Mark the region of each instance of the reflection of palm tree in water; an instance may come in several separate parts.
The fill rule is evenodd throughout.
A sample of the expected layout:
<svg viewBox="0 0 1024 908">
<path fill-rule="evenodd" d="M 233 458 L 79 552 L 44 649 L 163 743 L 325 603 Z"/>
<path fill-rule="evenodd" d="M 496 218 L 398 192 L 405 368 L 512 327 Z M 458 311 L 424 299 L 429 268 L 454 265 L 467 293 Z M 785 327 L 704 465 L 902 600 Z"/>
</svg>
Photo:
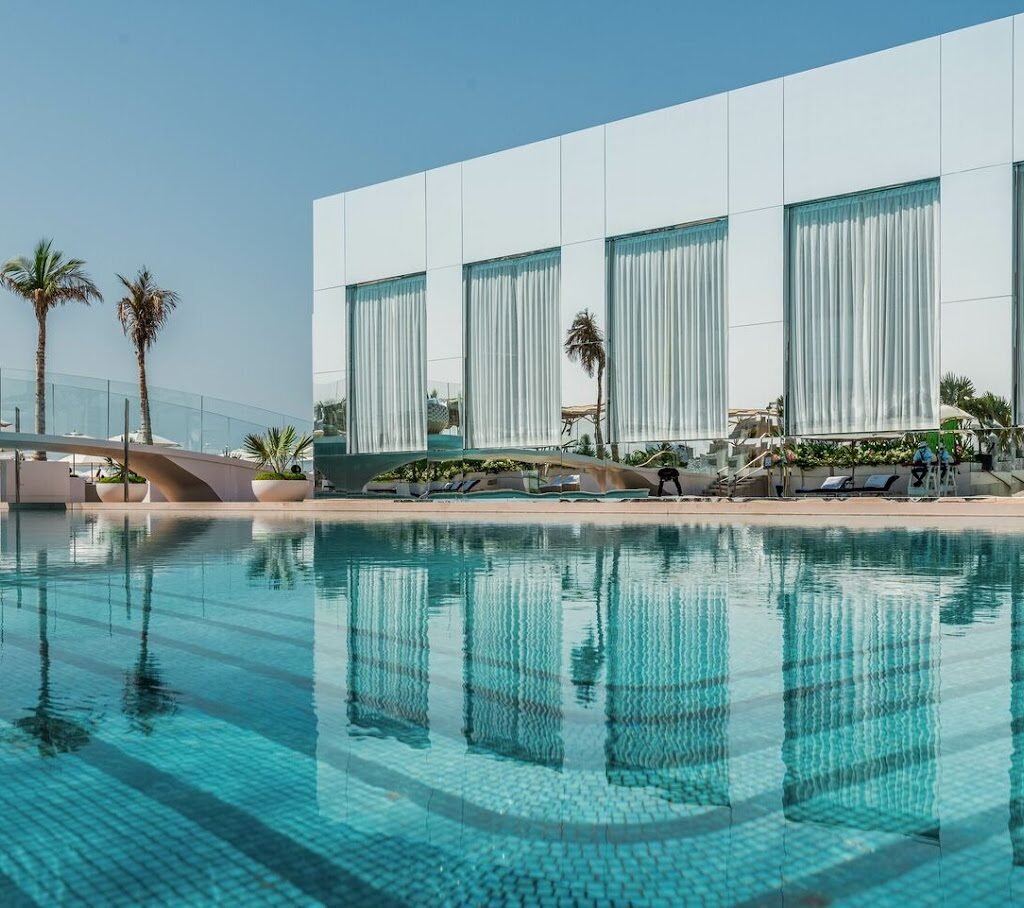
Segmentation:
<svg viewBox="0 0 1024 908">
<path fill-rule="evenodd" d="M 122 708 L 134 728 L 148 735 L 153 731 L 154 720 L 158 717 L 173 714 L 177 708 L 174 692 L 167 687 L 162 680 L 158 663 L 149 648 L 149 629 L 152 610 L 153 578 L 154 572 L 152 566 L 146 565 L 142 604 L 142 627 L 140 635 L 139 653 L 135 665 L 125 673 L 125 679 Z M 128 590 L 126 581 L 126 595 Z"/>
<path fill-rule="evenodd" d="M 300 574 L 309 569 L 302 556 L 302 548 L 306 538 L 304 533 L 275 534 L 265 539 L 259 540 L 248 566 L 247 575 L 251 581 L 266 580 L 270 589 L 293 589 Z"/>
<path fill-rule="evenodd" d="M 86 725 L 60 715 L 51 693 L 50 676 L 50 656 L 48 634 L 48 612 L 46 572 L 47 564 L 47 552 L 40 552 L 37 557 L 38 593 L 37 607 L 39 644 L 40 682 L 37 704 L 30 714 L 15 721 L 15 727 L 36 739 L 40 755 L 46 757 L 77 750 L 90 741 L 90 732 Z"/>
<path fill-rule="evenodd" d="M 571 650 L 571 678 L 574 686 L 577 703 L 585 707 L 592 705 L 596 698 L 596 685 L 604 666 L 606 657 L 606 645 L 602 597 L 605 587 L 604 569 L 605 555 L 605 547 L 602 540 L 595 548 L 595 569 L 594 592 L 596 621 L 594 625 L 587 626 L 585 639 Z M 615 543 L 612 550 L 613 561 L 611 575 L 611 582 L 615 582 L 617 578 L 619 555 L 619 544 Z"/>
</svg>

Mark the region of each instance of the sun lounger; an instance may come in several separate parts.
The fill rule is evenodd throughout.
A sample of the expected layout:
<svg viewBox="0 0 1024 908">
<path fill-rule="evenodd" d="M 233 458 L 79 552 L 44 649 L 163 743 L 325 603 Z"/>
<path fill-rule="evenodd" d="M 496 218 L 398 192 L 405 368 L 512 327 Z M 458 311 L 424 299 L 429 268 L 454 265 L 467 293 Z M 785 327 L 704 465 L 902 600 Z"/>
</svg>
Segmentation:
<svg viewBox="0 0 1024 908">
<path fill-rule="evenodd" d="M 812 496 L 835 496 L 849 493 L 852 482 L 852 477 L 848 476 L 832 476 L 825 479 L 819 488 L 815 489 L 797 489 L 795 495 Z"/>
<path fill-rule="evenodd" d="M 895 483 L 898 479 L 898 475 L 894 474 L 874 474 L 869 476 L 862 486 L 858 488 L 850 490 L 851 493 L 860 496 L 883 496 L 888 494 Z"/>
<path fill-rule="evenodd" d="M 559 493 L 571 491 L 580 491 L 581 478 L 581 474 L 572 474 L 570 475 L 558 475 L 552 478 L 551 481 L 539 488 L 539 493 Z"/>
</svg>

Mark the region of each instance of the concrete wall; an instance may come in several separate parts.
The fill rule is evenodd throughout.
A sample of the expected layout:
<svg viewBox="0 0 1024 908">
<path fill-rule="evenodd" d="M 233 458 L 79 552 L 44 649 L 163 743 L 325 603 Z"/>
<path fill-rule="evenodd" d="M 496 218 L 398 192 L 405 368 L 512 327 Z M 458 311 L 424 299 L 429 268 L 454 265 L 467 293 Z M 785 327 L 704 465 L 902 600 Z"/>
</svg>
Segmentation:
<svg viewBox="0 0 1024 908">
<path fill-rule="evenodd" d="M 334 196 L 314 204 L 314 371 L 323 388 L 342 388 L 345 364 L 344 286 L 425 270 L 428 289 L 428 378 L 440 382 L 459 382 L 462 372 L 462 266 L 473 261 L 560 246 L 562 250 L 562 328 L 581 307 L 594 309 L 605 324 L 605 238 L 726 215 L 729 219 L 729 346 L 731 406 L 762 406 L 783 391 L 783 327 L 784 205 L 927 178 L 941 178 L 940 297 L 941 368 L 969 374 L 981 388 L 1010 396 L 1012 381 L 1012 162 L 1024 159 L 1024 84 L 1024 22 L 1017 16 Z M 563 361 L 562 388 L 564 404 L 592 403 L 596 390 L 576 366 Z"/>
</svg>

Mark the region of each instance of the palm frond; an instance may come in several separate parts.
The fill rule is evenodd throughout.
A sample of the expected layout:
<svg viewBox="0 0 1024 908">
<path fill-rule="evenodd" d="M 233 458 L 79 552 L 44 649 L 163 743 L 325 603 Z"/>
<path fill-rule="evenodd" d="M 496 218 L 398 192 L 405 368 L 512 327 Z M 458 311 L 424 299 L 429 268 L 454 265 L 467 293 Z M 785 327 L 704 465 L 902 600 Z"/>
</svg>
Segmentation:
<svg viewBox="0 0 1024 908">
<path fill-rule="evenodd" d="M 263 434 L 250 433 L 243 439 L 243 447 L 247 454 L 253 458 L 259 467 L 269 467 L 273 472 L 286 473 L 291 465 L 307 456 L 313 442 L 313 436 L 308 434 L 300 436 L 293 425 L 282 427 L 271 427 Z"/>
<path fill-rule="evenodd" d="M 54 307 L 69 302 L 80 302 L 87 305 L 94 301 L 102 301 L 102 294 L 86 273 L 84 259 L 66 259 L 61 251 L 52 249 L 52 240 L 39 240 L 31 258 L 19 257 L 8 260 L 0 269 L 0 284 L 13 293 L 29 301 L 38 309 L 45 312 Z"/>
<path fill-rule="evenodd" d="M 149 349 L 181 299 L 177 292 L 157 285 L 150 271 L 144 265 L 133 280 L 118 273 L 118 279 L 128 292 L 119 300 L 117 314 L 125 334 L 131 338 L 139 352 Z"/>
<path fill-rule="evenodd" d="M 604 336 L 597 323 L 596 318 L 589 310 L 585 309 L 577 313 L 567 333 L 564 345 L 564 351 L 570 360 L 579 364 L 588 377 L 592 377 L 597 369 L 603 369 L 605 362 Z"/>
</svg>

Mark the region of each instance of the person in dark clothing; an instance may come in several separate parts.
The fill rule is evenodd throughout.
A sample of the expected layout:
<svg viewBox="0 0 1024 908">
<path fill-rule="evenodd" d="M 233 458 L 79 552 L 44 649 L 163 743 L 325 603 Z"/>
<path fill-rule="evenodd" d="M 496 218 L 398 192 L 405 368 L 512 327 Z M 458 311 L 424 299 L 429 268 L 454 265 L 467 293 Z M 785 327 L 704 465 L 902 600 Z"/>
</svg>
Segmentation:
<svg viewBox="0 0 1024 908">
<path fill-rule="evenodd" d="M 664 487 L 667 482 L 672 482 L 675 486 L 677 496 L 682 496 L 682 492 L 679 475 L 679 470 L 674 467 L 664 467 L 658 470 L 659 483 L 657 495 L 660 497 L 664 494 Z"/>
</svg>

